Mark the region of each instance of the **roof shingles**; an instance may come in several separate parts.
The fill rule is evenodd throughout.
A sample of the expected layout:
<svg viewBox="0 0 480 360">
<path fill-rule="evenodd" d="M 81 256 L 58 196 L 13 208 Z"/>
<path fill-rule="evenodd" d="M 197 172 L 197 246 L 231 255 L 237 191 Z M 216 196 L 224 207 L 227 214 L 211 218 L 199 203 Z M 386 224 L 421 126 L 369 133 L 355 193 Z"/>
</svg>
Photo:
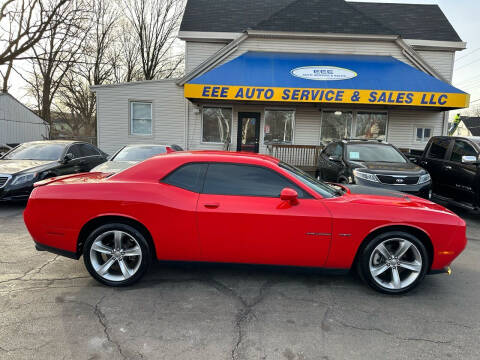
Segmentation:
<svg viewBox="0 0 480 360">
<path fill-rule="evenodd" d="M 349 2 L 342 0 L 195 0 L 189 0 L 186 7 L 180 30 L 185 31 L 220 32 L 240 32 L 250 29 L 276 31 L 384 35 L 398 35 L 410 39 L 453 41 L 462 41 L 440 8 L 436 5 L 399 4 L 383 3 L 367 3 Z"/>
</svg>

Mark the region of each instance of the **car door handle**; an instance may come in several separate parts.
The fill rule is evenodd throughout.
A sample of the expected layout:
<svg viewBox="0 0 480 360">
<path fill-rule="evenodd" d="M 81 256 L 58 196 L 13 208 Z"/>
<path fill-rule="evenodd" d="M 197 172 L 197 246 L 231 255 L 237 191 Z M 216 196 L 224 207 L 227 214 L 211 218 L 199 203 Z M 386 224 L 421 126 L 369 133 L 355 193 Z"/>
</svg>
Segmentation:
<svg viewBox="0 0 480 360">
<path fill-rule="evenodd" d="M 445 168 L 443 169 L 447 170 L 451 170 L 453 168 L 451 166 L 447 165 L 443 167 Z"/>
<path fill-rule="evenodd" d="M 211 209 L 214 209 L 219 207 L 221 205 L 218 203 L 208 203 L 204 204 L 204 207 Z"/>
</svg>

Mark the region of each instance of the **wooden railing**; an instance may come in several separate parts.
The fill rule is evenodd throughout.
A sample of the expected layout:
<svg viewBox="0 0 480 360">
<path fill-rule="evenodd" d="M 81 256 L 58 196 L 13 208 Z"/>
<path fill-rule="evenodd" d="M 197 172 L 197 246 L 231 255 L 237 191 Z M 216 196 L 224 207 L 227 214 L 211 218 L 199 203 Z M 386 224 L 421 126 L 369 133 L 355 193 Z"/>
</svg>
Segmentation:
<svg viewBox="0 0 480 360">
<path fill-rule="evenodd" d="M 277 144 L 273 145 L 268 145 L 267 148 L 270 155 L 277 158 L 282 161 L 301 168 L 306 171 L 315 171 L 318 165 L 318 160 L 320 152 L 323 148 L 323 146 L 311 145 L 284 145 Z"/>
</svg>

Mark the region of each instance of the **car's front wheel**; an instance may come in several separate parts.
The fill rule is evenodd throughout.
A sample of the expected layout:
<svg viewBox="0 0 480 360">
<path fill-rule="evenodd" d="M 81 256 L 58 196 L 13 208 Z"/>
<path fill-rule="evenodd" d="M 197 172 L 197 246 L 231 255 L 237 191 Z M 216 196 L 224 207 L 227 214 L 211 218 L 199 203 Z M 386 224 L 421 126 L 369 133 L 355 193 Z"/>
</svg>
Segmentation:
<svg viewBox="0 0 480 360">
<path fill-rule="evenodd" d="M 105 285 L 114 286 L 125 286 L 133 284 L 141 278 L 149 267 L 151 260 L 151 254 L 149 245 L 144 236 L 137 230 L 131 226 L 120 223 L 113 223 L 100 226 L 89 235 L 85 243 L 83 251 L 85 265 L 90 274 L 97 280 Z"/>
<path fill-rule="evenodd" d="M 370 240 L 361 251 L 358 258 L 357 268 L 361 277 L 369 286 L 378 291 L 389 294 L 402 294 L 411 290 L 421 282 L 427 271 L 429 264 L 428 252 L 423 244 L 417 237 L 405 232 L 396 231 L 381 234 Z"/>
</svg>

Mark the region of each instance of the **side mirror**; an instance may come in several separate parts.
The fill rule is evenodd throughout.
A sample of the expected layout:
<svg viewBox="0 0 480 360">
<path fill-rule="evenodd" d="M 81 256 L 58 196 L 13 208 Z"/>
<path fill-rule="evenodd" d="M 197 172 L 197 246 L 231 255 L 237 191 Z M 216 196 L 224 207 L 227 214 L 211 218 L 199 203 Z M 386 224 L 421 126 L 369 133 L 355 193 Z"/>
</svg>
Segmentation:
<svg viewBox="0 0 480 360">
<path fill-rule="evenodd" d="M 331 161 L 338 162 L 342 161 L 340 160 L 342 159 L 338 156 L 332 155 L 331 157 L 330 155 L 328 159 Z"/>
<path fill-rule="evenodd" d="M 291 205 L 294 205 L 298 204 L 298 193 L 294 190 L 290 188 L 283 188 L 280 195 L 281 200 L 287 201 L 291 203 Z"/>
<path fill-rule="evenodd" d="M 467 164 L 477 164 L 478 162 L 477 157 L 473 156 L 469 156 L 465 155 L 461 157 L 461 162 Z"/>
<path fill-rule="evenodd" d="M 64 156 L 63 161 L 63 163 L 67 163 L 72 160 L 73 160 L 74 157 L 72 153 L 68 153 Z"/>
</svg>

